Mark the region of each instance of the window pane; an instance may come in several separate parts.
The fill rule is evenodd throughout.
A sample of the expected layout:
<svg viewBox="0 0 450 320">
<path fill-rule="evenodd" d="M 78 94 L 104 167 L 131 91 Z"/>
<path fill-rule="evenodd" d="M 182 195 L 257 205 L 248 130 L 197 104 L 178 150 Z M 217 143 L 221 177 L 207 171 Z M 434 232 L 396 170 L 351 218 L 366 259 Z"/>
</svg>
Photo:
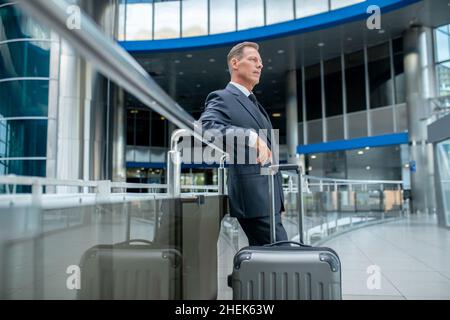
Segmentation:
<svg viewBox="0 0 450 320">
<path fill-rule="evenodd" d="M 4 144 L 4 153 L 5 157 L 46 157 L 47 126 L 47 120 L 19 120 L 5 121 L 0 120 L 2 126 L 6 123 L 6 127 L 4 130 L 0 130 L 1 137 L 0 138 L 1 143 Z"/>
<path fill-rule="evenodd" d="M 126 10 L 126 40 L 152 40 L 152 9 L 153 11 L 152 3 L 128 3 Z"/>
<path fill-rule="evenodd" d="M 156 146 L 163 147 L 165 146 L 166 126 L 167 121 L 157 113 L 156 112 L 152 112 L 151 129 L 151 138 L 152 146 Z"/>
<path fill-rule="evenodd" d="M 393 98 L 390 63 L 389 44 L 386 43 L 381 45 L 369 48 L 368 53 L 368 60 L 370 91 L 370 104 L 371 108 L 375 108 L 392 105 L 394 100 Z"/>
<path fill-rule="evenodd" d="M 118 40 L 120 41 L 124 41 L 125 39 L 125 25 L 126 21 L 125 17 L 126 13 L 126 0 L 120 0 L 119 9 L 119 14 L 118 29 L 119 27 L 118 36 Z"/>
<path fill-rule="evenodd" d="M 47 116 L 48 106 L 48 80 L 27 80 L 25 81 L 16 81 L 0 82 L 0 97 L 2 97 L 0 101 L 0 116 L 5 117 L 34 116 Z"/>
<path fill-rule="evenodd" d="M 346 71 L 345 69 L 346 81 L 347 108 L 347 112 L 353 112 L 367 109 L 366 108 L 365 78 L 364 61 L 364 54 L 362 50 L 357 52 L 345 55 L 345 63 Z"/>
<path fill-rule="evenodd" d="M 437 67 L 438 80 L 439 86 L 439 95 L 442 96 L 446 96 L 450 95 L 450 62 L 446 62 L 446 63 L 439 64 Z"/>
<path fill-rule="evenodd" d="M 228 2 L 221 0 L 210 0 L 210 34 L 222 33 L 236 30 L 235 15 L 235 1 Z"/>
<path fill-rule="evenodd" d="M 20 42 L 15 42 L 0 44 L 0 79 L 19 77 L 49 77 L 49 66 L 50 44 L 49 42 L 29 42 L 22 41 Z"/>
<path fill-rule="evenodd" d="M 326 12 L 328 11 L 328 0 L 296 0 L 296 18 L 300 18 Z"/>
<path fill-rule="evenodd" d="M 182 36 L 185 37 L 204 35 L 206 35 L 208 27 L 207 12 L 207 0 L 184 0 L 182 3 Z"/>
<path fill-rule="evenodd" d="M 238 30 L 246 29 L 265 25 L 264 24 L 264 13 L 263 0 L 238 0 Z"/>
<path fill-rule="evenodd" d="M 293 4 L 293 0 L 266 0 L 267 24 L 272 24 L 285 21 L 294 19 Z"/>
<path fill-rule="evenodd" d="M 394 132 L 393 128 L 394 124 L 393 119 L 393 110 L 391 106 L 386 108 L 382 108 L 375 110 L 369 111 L 371 112 L 372 132 L 373 135 L 379 135 L 386 134 Z"/>
<path fill-rule="evenodd" d="M 366 0 L 331 0 L 331 8 L 332 10 L 348 6 L 358 3 L 364 2 Z"/>
<path fill-rule="evenodd" d="M 348 131 L 349 137 L 350 139 L 355 138 L 363 137 L 367 136 L 367 112 L 360 112 L 356 113 L 348 114 Z"/>
<path fill-rule="evenodd" d="M 436 61 L 439 62 L 443 61 L 448 60 L 450 59 L 450 36 L 448 28 L 448 26 L 443 26 L 445 27 L 438 28 L 436 31 Z"/>
<path fill-rule="evenodd" d="M 344 131 L 343 120 L 343 116 L 340 116 L 336 117 L 326 118 L 327 128 L 327 141 L 331 141 L 340 140 L 344 139 Z"/>
<path fill-rule="evenodd" d="M 320 65 L 319 64 L 305 68 L 305 85 L 306 101 L 307 121 L 311 120 L 323 118 L 322 117 L 321 87 L 320 70 Z"/>
<path fill-rule="evenodd" d="M 49 29 L 39 24 L 33 19 L 28 15 L 24 14 L 19 10 L 17 5 L 8 5 L 10 6 L 0 7 L 0 29 L 4 30 L 0 34 L 0 41 L 11 39 L 30 38 L 46 39 L 50 38 L 50 34 Z"/>
<path fill-rule="evenodd" d="M 135 114 L 137 110 L 133 109 L 128 109 L 127 112 L 127 145 L 135 145 Z"/>
<path fill-rule="evenodd" d="M 3 175 L 11 174 L 29 176 L 36 176 L 45 177 L 46 173 L 46 160 L 15 160 L 13 161 L 0 161 L 0 175 L 5 174 Z M 27 188 L 31 191 L 30 187 L 25 187 L 21 188 L 18 187 L 17 192 L 25 192 L 26 188 Z M 0 189 L 1 190 L 5 191 L 4 189 Z"/>
<path fill-rule="evenodd" d="M 320 120 L 308 121 L 307 127 L 308 137 L 308 144 L 316 143 L 320 143 L 323 142 L 322 133 L 323 135 L 322 123 L 322 119 L 318 119 Z"/>
<path fill-rule="evenodd" d="M 342 94 L 342 81 L 341 64 L 341 60 L 342 59 L 339 58 L 324 62 L 325 82 L 326 111 L 326 117 L 339 115 L 343 113 Z"/>
<path fill-rule="evenodd" d="M 399 53 L 401 54 L 394 54 L 394 60 L 395 86 L 396 104 L 402 103 L 406 102 L 405 83 L 404 70 L 404 62 L 403 53 Z"/>
<path fill-rule="evenodd" d="M 141 146 L 150 146 L 150 111 L 144 110 L 138 110 L 138 113 L 136 113 L 136 125 L 135 129 L 136 135 L 136 145 Z"/>
<path fill-rule="evenodd" d="M 155 39 L 177 38 L 180 37 L 180 1 L 171 1 L 169 2 L 154 2 L 155 18 Z"/>
</svg>

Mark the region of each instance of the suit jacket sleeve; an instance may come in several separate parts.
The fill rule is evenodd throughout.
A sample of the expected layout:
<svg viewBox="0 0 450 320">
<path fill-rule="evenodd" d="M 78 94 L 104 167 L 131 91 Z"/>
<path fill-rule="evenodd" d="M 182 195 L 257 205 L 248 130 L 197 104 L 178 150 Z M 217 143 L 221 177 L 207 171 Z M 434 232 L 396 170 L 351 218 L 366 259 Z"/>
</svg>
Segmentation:
<svg viewBox="0 0 450 320">
<path fill-rule="evenodd" d="M 232 124 L 233 122 L 230 106 L 225 102 L 222 96 L 215 92 L 211 92 L 207 97 L 204 110 L 198 122 L 201 126 L 202 130 L 209 130 L 214 129 L 214 137 L 217 142 L 217 137 L 224 143 L 230 144 L 231 141 L 234 146 L 253 146 L 257 136 L 256 130 L 240 127 Z M 240 137 L 240 139 L 234 139 L 234 137 Z"/>
</svg>

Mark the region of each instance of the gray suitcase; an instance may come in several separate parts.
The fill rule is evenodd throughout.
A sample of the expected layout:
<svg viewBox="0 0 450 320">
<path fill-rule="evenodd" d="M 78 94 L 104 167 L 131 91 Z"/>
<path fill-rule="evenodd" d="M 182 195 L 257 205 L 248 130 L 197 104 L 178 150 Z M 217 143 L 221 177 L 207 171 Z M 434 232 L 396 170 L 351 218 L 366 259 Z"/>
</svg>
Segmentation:
<svg viewBox="0 0 450 320">
<path fill-rule="evenodd" d="M 140 300 L 149 299 L 156 300 L 181 299 L 181 255 L 178 250 L 171 248 L 159 248 L 147 240 L 132 240 L 112 245 L 96 245 L 85 252 L 81 259 L 80 265 L 81 275 L 81 287 L 78 293 L 78 299 L 92 299 L 96 300 L 101 299 L 135 299 Z"/>
<path fill-rule="evenodd" d="M 308 246 L 298 242 L 285 241 L 273 243 L 275 236 L 274 223 L 275 217 L 273 205 L 273 170 L 296 170 L 299 176 L 299 183 L 301 178 L 300 167 L 295 165 L 280 165 L 269 167 L 269 179 L 271 206 L 271 238 L 272 244 L 260 247 L 251 246 L 243 248 L 237 252 L 234 258 L 233 271 L 228 280 L 228 284 L 233 290 L 233 299 L 240 300 L 340 300 L 342 295 L 341 284 L 341 266 L 339 258 L 335 251 L 329 248 Z M 299 221 L 300 241 L 302 241 L 301 223 L 301 217 Z"/>
</svg>

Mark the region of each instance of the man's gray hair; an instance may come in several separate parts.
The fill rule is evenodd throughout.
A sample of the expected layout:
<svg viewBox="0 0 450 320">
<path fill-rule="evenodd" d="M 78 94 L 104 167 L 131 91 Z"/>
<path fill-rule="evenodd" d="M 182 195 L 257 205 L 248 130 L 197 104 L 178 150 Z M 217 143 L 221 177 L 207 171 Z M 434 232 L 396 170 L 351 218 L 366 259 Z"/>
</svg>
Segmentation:
<svg viewBox="0 0 450 320">
<path fill-rule="evenodd" d="M 259 46 L 257 43 L 251 42 L 241 42 L 233 47 L 229 52 L 227 56 L 227 60 L 228 68 L 231 75 L 232 70 L 230 64 L 230 63 L 233 58 L 237 58 L 239 60 L 241 59 L 243 55 L 243 51 L 245 47 L 251 47 L 257 50 L 259 50 Z"/>
</svg>

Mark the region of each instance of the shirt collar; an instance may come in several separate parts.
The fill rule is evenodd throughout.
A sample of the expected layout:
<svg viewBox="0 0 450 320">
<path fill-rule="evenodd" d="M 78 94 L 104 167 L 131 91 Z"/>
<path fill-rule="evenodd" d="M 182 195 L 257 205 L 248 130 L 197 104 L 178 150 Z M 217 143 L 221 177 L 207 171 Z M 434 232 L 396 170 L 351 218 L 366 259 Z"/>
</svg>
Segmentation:
<svg viewBox="0 0 450 320">
<path fill-rule="evenodd" d="M 252 92 L 250 91 L 245 87 L 235 82 L 231 81 L 230 80 L 230 84 L 234 85 L 237 88 L 246 96 L 248 97 Z"/>
</svg>

